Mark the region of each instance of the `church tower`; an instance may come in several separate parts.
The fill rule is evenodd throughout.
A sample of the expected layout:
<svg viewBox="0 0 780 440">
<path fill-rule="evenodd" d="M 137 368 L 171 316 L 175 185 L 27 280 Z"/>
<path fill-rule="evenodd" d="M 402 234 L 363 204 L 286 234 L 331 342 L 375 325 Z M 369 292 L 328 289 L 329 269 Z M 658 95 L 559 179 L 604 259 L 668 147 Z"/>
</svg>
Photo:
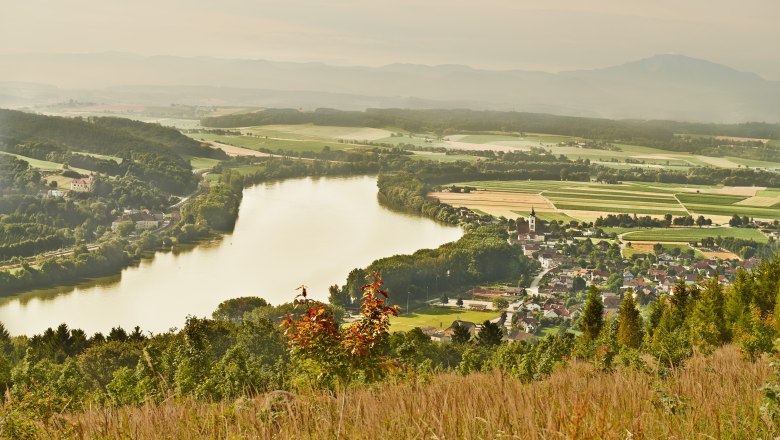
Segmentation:
<svg viewBox="0 0 780 440">
<path fill-rule="evenodd" d="M 532 210 L 529 217 L 528 216 L 529 230 L 531 232 L 536 232 L 536 216 L 534 208 L 532 206 Z"/>
</svg>

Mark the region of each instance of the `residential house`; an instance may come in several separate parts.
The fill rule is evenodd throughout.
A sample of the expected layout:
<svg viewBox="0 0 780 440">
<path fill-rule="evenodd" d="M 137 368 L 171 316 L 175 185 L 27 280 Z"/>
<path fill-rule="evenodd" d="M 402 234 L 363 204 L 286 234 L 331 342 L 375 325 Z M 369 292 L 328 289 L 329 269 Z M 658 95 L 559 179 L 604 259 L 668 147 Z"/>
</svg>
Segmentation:
<svg viewBox="0 0 780 440">
<path fill-rule="evenodd" d="M 602 293 L 602 301 L 604 305 L 605 312 L 613 312 L 618 310 L 620 305 L 622 301 L 621 297 L 617 295 L 609 293 Z"/>
<path fill-rule="evenodd" d="M 472 322 L 459 320 L 455 320 L 448 328 L 444 330 L 444 336 L 451 337 L 454 333 L 454 328 L 458 325 L 465 327 L 473 337 L 477 332 L 477 325 Z"/>
</svg>

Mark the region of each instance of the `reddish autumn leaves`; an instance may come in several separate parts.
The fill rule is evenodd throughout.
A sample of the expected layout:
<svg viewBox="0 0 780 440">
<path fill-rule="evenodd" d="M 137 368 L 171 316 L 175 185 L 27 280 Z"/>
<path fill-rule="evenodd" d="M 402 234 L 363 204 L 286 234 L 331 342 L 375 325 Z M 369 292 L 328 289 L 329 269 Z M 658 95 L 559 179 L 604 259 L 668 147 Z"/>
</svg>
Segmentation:
<svg viewBox="0 0 780 440">
<path fill-rule="evenodd" d="M 296 307 L 305 308 L 299 317 L 288 315 L 281 324 L 287 337 L 294 355 L 314 361 L 333 372 L 339 371 L 342 379 L 349 380 L 349 376 L 359 371 L 364 378 L 376 377 L 389 365 L 386 358 L 381 356 L 381 344 L 387 336 L 390 324 L 390 316 L 398 316 L 398 306 L 387 306 L 388 293 L 382 289 L 382 280 L 380 274 L 370 274 L 372 281 L 362 287 L 362 297 L 360 319 L 345 328 L 340 329 L 331 310 L 327 304 L 306 298 L 306 291 L 296 297 Z"/>
<path fill-rule="evenodd" d="M 390 324 L 390 316 L 398 316 L 398 306 L 387 306 L 385 301 L 388 297 L 387 292 L 382 289 L 382 280 L 380 274 L 372 274 L 369 276 L 374 278 L 373 282 L 362 286 L 361 319 L 346 328 L 343 337 L 343 344 L 350 354 L 361 357 L 367 356 L 370 350 L 376 346 L 380 339 L 387 335 Z"/>
</svg>

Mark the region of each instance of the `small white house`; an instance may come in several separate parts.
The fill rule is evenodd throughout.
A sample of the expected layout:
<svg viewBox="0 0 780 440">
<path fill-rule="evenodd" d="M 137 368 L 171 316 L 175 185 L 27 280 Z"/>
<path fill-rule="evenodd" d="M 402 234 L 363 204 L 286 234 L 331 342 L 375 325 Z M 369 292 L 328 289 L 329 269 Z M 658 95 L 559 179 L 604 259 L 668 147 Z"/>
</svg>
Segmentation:
<svg viewBox="0 0 780 440">
<path fill-rule="evenodd" d="M 67 192 L 66 190 L 58 189 L 52 189 L 47 191 L 47 197 L 54 198 L 61 198 L 65 196 Z"/>
</svg>

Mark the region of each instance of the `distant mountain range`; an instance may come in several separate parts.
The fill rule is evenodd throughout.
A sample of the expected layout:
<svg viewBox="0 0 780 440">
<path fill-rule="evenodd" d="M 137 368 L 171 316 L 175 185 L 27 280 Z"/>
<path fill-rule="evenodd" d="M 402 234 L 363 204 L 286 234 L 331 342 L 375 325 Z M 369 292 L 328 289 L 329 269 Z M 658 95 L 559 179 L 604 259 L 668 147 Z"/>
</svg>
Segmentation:
<svg viewBox="0 0 780 440">
<path fill-rule="evenodd" d="M 155 105 L 173 104 L 310 108 L 325 107 L 353 110 L 369 108 L 456 108 L 508 110 L 606 118 L 664 119 L 709 122 L 780 121 L 780 81 L 772 81 L 722 65 L 681 55 L 660 55 L 607 68 L 553 73 L 516 70 L 497 71 L 476 69 L 459 65 L 432 65 L 394 64 L 380 67 L 332 66 L 319 63 L 294 63 L 259 60 L 238 60 L 203 57 L 142 56 L 119 53 L 94 54 L 50 55 L 41 54 L 0 56 L 0 106 L 29 106 L 72 99 L 92 102 Z"/>
</svg>

